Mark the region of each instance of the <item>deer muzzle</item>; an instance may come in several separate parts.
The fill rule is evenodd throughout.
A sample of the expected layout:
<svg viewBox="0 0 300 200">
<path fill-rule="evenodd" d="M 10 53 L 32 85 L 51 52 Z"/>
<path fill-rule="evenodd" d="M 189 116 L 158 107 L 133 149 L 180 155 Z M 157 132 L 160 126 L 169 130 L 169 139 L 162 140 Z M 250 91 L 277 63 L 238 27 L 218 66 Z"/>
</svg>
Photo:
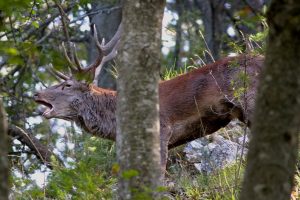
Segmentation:
<svg viewBox="0 0 300 200">
<path fill-rule="evenodd" d="M 48 101 L 44 98 L 42 97 L 40 93 L 35 93 L 33 97 L 36 103 L 40 104 L 44 106 L 46 106 L 46 108 L 43 112 L 42 116 L 43 116 L 48 119 L 52 117 L 53 117 L 54 113 L 54 106 Z"/>
</svg>

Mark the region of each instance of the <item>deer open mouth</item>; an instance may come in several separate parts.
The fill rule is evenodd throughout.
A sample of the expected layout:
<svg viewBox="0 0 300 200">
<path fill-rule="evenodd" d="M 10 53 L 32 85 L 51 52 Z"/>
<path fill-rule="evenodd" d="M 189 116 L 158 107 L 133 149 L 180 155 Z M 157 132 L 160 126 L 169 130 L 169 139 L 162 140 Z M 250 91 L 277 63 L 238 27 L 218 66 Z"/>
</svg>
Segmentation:
<svg viewBox="0 0 300 200">
<path fill-rule="evenodd" d="M 46 110 L 44 111 L 42 115 L 47 118 L 48 117 L 50 117 L 50 113 L 54 110 L 54 107 L 51 105 L 53 104 L 51 104 L 46 101 L 42 100 L 36 100 L 36 102 L 45 106 L 46 106 Z"/>
</svg>

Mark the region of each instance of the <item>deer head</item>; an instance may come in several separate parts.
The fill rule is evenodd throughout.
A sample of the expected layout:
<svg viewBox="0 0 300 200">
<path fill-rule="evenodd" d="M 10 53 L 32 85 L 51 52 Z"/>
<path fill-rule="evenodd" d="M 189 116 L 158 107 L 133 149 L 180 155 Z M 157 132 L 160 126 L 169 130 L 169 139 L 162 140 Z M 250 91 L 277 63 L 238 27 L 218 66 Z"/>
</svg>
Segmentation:
<svg viewBox="0 0 300 200">
<path fill-rule="evenodd" d="M 43 105 L 47 107 L 43 114 L 44 117 L 48 119 L 51 118 L 58 118 L 68 120 L 74 120 L 77 114 L 77 110 L 74 108 L 74 104 L 78 103 L 78 101 L 82 101 L 82 96 L 86 93 L 90 92 L 92 87 L 92 83 L 97 83 L 97 78 L 100 72 L 103 65 L 108 61 L 112 59 L 116 56 L 116 51 L 118 46 L 121 33 L 121 24 L 116 33 L 112 39 L 105 45 L 104 39 L 101 44 L 99 43 L 97 33 L 95 26 L 94 27 L 94 39 L 96 42 L 96 46 L 99 54 L 95 62 L 87 67 L 82 67 L 77 56 L 74 44 L 72 47 L 73 59 L 69 57 L 64 46 L 63 45 L 63 50 L 65 57 L 68 62 L 71 73 L 72 75 L 68 76 L 61 72 L 55 70 L 51 70 L 58 78 L 62 79 L 62 82 L 56 85 L 47 88 L 34 94 L 34 100 L 38 103 Z"/>
</svg>

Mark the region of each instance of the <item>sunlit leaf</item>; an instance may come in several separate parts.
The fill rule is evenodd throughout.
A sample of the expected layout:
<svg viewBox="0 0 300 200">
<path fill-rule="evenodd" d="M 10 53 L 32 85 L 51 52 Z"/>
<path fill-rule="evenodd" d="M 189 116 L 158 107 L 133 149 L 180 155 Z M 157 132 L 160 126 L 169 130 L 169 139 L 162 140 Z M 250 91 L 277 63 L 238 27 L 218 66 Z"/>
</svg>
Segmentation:
<svg viewBox="0 0 300 200">
<path fill-rule="evenodd" d="M 37 21 L 33 21 L 32 24 L 33 27 L 38 28 L 39 28 L 39 23 Z"/>
<path fill-rule="evenodd" d="M 6 53 L 10 55 L 14 56 L 19 54 L 19 51 L 15 48 L 11 48 L 13 47 L 6 49 Z"/>
</svg>

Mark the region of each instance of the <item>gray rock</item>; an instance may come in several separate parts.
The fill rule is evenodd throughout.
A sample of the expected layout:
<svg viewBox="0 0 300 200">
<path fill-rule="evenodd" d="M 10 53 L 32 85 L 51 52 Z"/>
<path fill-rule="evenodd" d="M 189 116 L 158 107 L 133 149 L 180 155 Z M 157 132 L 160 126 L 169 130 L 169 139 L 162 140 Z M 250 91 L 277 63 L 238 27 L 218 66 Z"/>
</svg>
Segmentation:
<svg viewBox="0 0 300 200">
<path fill-rule="evenodd" d="M 213 134 L 213 135 L 198 139 L 188 143 L 184 149 L 188 161 L 194 164 L 194 165 L 200 172 L 205 173 L 210 173 L 224 168 L 229 166 L 233 164 L 240 158 L 241 158 L 241 154 L 246 155 L 247 149 L 246 147 L 242 148 L 242 146 L 245 142 L 245 147 L 248 142 L 248 138 L 246 135 L 245 137 L 240 135 L 234 139 L 226 139 L 222 136 L 218 134 Z"/>
</svg>

